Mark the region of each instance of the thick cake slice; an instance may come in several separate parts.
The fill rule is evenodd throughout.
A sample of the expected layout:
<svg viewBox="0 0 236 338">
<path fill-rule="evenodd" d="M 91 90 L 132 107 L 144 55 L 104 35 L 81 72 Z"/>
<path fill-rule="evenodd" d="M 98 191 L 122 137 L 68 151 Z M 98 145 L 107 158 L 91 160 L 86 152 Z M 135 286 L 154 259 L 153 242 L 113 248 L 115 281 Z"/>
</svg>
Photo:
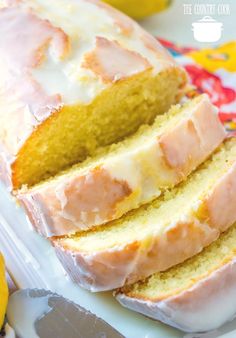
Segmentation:
<svg viewBox="0 0 236 338">
<path fill-rule="evenodd" d="M 205 94 L 185 104 L 182 108 L 178 105 L 171 108 L 170 113 L 157 117 L 155 123 L 151 126 L 142 127 L 137 134 L 114 146 L 104 149 L 101 155 L 73 168 L 66 173 L 30 189 L 22 189 L 18 197 L 24 206 L 34 226 L 39 232 L 48 237 L 68 234 L 87 229 L 121 217 L 125 213 L 156 198 L 166 189 L 172 187 L 182 180 L 206 158 L 222 141 L 225 136 L 225 132 L 216 114 L 217 110 L 210 102 Z"/>
<path fill-rule="evenodd" d="M 97 148 L 116 142 L 135 131 L 144 123 L 151 123 L 157 114 L 163 113 L 179 99 L 187 81 L 186 73 L 157 41 L 132 20 L 113 8 L 97 0 L 20 0 L 2 2 L 0 6 L 0 165 L 1 179 L 16 190 L 24 184 L 30 186 L 84 159 L 89 155 L 93 155 Z"/>
<path fill-rule="evenodd" d="M 227 231 L 221 235 L 219 239 L 206 248 L 199 254 L 183 263 L 176 266 L 164 272 L 154 274 L 149 278 L 142 282 L 129 286 L 117 291 L 116 296 L 118 300 L 122 305 L 185 331 L 192 332 L 200 332 L 214 330 L 235 317 L 236 311 L 236 304 L 235 300 L 236 292 L 236 223 Z M 219 206 L 223 209 L 224 205 Z"/>
<path fill-rule="evenodd" d="M 82 286 L 93 291 L 106 290 L 115 288 L 143 279 L 156 272 L 165 270 L 183 261 L 199 252 L 217 238 L 221 232 L 225 230 L 236 221 L 236 138 L 225 142 L 214 154 L 211 158 L 207 161 L 183 183 L 177 187 L 167 192 L 153 202 L 129 213 L 120 219 L 94 230 L 72 236 L 57 238 L 53 240 L 58 256 L 71 277 Z"/>
</svg>

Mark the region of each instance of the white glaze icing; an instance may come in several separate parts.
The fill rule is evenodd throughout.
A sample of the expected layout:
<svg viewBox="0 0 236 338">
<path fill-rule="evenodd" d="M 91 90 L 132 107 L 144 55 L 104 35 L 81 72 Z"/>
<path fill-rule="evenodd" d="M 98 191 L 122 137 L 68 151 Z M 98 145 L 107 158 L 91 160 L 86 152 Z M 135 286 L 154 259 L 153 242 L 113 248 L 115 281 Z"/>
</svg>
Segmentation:
<svg viewBox="0 0 236 338">
<path fill-rule="evenodd" d="M 77 283 L 83 287 L 93 292 L 112 290 L 122 286 L 127 283 L 132 283 L 146 277 L 159 270 L 164 270 L 199 252 L 206 246 L 216 239 L 219 233 L 205 224 L 200 224 L 197 220 L 193 220 L 189 223 L 195 223 L 196 227 L 196 234 L 191 232 L 192 240 L 186 239 L 189 234 L 184 228 L 179 238 L 170 242 L 168 238 L 168 231 L 159 238 L 158 232 L 140 242 L 137 248 L 130 242 L 131 247 L 129 250 L 129 243 L 104 250 L 91 253 L 86 253 L 63 247 L 59 242 L 54 241 L 56 252 L 58 256 L 70 277 Z M 180 225 L 177 221 L 169 230 L 178 229 Z M 203 232 L 200 236 L 198 232 Z"/>
<path fill-rule="evenodd" d="M 236 171 L 231 169 L 235 167 L 235 161 L 233 164 L 223 176 L 217 178 L 210 190 L 208 186 L 196 196 L 189 203 L 185 210 L 176 210 L 171 216 L 170 223 L 162 224 L 159 219 L 149 232 L 140 232 L 132 239 L 127 238 L 122 244 L 112 245 L 108 242 L 103 244 L 101 248 L 94 248 L 92 252 L 90 248 L 80 249 L 73 240 L 68 239 L 52 240 L 59 258 L 72 279 L 87 289 L 94 291 L 108 290 L 120 287 L 127 283 L 131 283 L 144 278 L 156 272 L 165 270 L 172 266 L 177 264 L 198 253 L 205 247 L 211 243 L 224 231 L 232 224 L 236 221 L 236 212 L 234 199 L 228 199 L 231 194 L 231 190 L 227 188 L 229 180 L 234 183 L 236 180 Z M 226 200 L 228 204 L 226 210 L 222 209 L 223 217 L 217 222 L 213 222 L 208 213 L 213 215 L 218 212 L 218 202 L 219 198 L 224 206 Z M 198 203 L 200 209 L 206 206 L 211 198 L 215 201 L 208 208 L 204 217 L 195 210 Z M 230 224 L 227 215 L 227 210 L 231 211 Z M 223 192 L 218 195 L 218 191 Z"/>
<path fill-rule="evenodd" d="M 91 51 L 95 48 L 95 37 L 99 36 L 120 42 L 125 48 L 136 51 L 147 59 L 154 67 L 156 72 L 161 70 L 167 65 L 174 62 L 171 58 L 164 60 L 160 63 L 155 52 L 147 48 L 140 37 L 144 34 L 141 28 L 136 24 L 130 20 L 131 32 L 127 36 L 121 31 L 119 26 L 113 18 L 111 9 L 109 12 L 95 3 L 89 1 L 79 0 L 81 1 L 71 0 L 69 4 L 66 0 L 51 0 L 50 2 L 45 0 L 28 0 L 23 3 L 22 7 L 27 8 L 32 8 L 40 18 L 49 20 L 54 26 L 62 28 L 70 38 L 70 42 L 72 47 L 72 52 L 66 60 L 55 60 L 55 53 L 50 49 L 46 61 L 38 68 L 34 69 L 33 74 L 38 81 L 49 95 L 60 93 L 65 104 L 72 104 L 78 102 L 89 103 L 107 86 L 100 81 L 100 79 L 89 70 L 85 70 L 82 66 L 85 54 Z M 120 20 L 127 21 L 126 17 L 120 14 Z M 88 17 L 89 15 L 90 21 L 88 26 Z"/>
<path fill-rule="evenodd" d="M 236 162 L 230 169 L 227 175 L 223 175 L 221 179 L 218 183 L 214 190 L 214 194 L 209 194 L 209 197 L 206 202 L 207 207 L 209 215 L 211 219 L 211 223 L 218 227 L 223 231 L 231 225 L 235 221 L 234 217 L 234 213 L 236 204 L 236 196 L 235 192 L 236 186 L 236 182 L 235 178 L 236 174 Z"/>
<path fill-rule="evenodd" d="M 186 332 L 201 332 L 213 330 L 218 328 L 228 321 L 232 320 L 236 314 L 236 306 L 235 302 L 236 292 L 236 286 L 235 282 L 236 274 L 236 260 L 234 259 L 228 263 L 225 263 L 222 267 L 214 271 L 204 278 L 196 282 L 194 285 L 178 294 L 171 296 L 159 301 L 143 300 L 129 297 L 123 293 L 116 296 L 119 302 L 124 306 L 144 314 L 150 317 L 161 321 L 167 324 L 175 327 Z"/>
</svg>

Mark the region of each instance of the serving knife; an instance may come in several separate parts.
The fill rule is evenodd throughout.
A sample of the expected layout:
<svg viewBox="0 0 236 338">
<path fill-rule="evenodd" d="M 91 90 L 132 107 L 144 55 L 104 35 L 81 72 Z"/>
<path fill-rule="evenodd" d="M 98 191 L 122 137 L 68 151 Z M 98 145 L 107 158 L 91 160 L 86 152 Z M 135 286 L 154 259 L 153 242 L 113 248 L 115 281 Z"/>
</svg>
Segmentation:
<svg viewBox="0 0 236 338">
<path fill-rule="evenodd" d="M 19 338 L 84 338 L 125 338 L 121 334 L 104 321 L 80 306 L 68 300 L 63 297 L 49 291 L 33 289 L 27 289 L 14 292 L 10 297 L 7 312 L 7 318 L 9 323 L 16 333 Z"/>
</svg>

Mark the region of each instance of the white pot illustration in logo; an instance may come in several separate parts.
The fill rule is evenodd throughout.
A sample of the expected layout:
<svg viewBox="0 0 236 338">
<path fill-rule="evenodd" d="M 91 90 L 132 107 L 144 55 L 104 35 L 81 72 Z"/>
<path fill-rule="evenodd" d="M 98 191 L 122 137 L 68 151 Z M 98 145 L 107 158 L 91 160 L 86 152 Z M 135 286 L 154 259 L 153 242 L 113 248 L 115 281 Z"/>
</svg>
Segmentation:
<svg viewBox="0 0 236 338">
<path fill-rule="evenodd" d="M 220 22 L 218 22 L 211 17 L 210 16 L 206 16 L 196 22 L 192 23 L 192 29 L 194 33 L 194 39 L 200 42 L 214 42 L 218 41 L 221 37 L 221 33 L 223 28 L 223 24 Z"/>
</svg>

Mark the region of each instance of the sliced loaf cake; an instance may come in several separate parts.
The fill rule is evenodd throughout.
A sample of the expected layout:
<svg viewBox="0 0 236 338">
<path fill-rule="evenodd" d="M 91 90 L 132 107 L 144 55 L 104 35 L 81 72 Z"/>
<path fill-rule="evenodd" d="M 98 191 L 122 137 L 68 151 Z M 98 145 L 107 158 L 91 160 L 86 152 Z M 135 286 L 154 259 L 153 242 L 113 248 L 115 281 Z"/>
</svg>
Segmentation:
<svg viewBox="0 0 236 338">
<path fill-rule="evenodd" d="M 187 81 L 186 73 L 159 43 L 136 23 L 118 11 L 100 1 L 92 0 L 21 0 L 17 1 L 3 1 L 0 6 L 0 166 L 1 178 L 11 187 L 16 189 L 26 184 L 30 186 L 84 159 L 95 152 L 97 148 L 116 142 L 137 130 L 141 124 L 152 122 L 157 114 L 163 113 L 178 100 Z"/>
<path fill-rule="evenodd" d="M 158 197 L 162 192 L 183 180 L 219 146 L 226 135 L 217 115 L 217 109 L 210 102 L 206 95 L 202 95 L 182 106 L 173 106 L 168 113 L 157 117 L 153 126 L 144 126 L 133 136 L 120 143 L 104 149 L 98 156 L 72 168 L 67 172 L 34 187 L 30 189 L 22 188 L 18 196 L 35 228 L 46 237 L 65 235 L 97 226 L 120 217 L 127 212 Z"/>
<path fill-rule="evenodd" d="M 120 219 L 109 223 L 99 228 L 72 236 L 52 239 L 58 256 L 71 277 L 82 286 L 93 291 L 106 290 L 115 288 L 143 279 L 156 272 L 165 270 L 183 261 L 199 252 L 217 238 L 221 232 L 225 230 L 236 221 L 236 139 L 234 138 L 225 142 L 213 155 L 210 159 L 206 162 L 184 182 L 177 187 L 169 191 L 151 203 L 141 207 L 137 210 L 132 211 Z"/>
<path fill-rule="evenodd" d="M 185 331 L 192 332 L 201 332 L 214 330 L 235 317 L 236 311 L 236 304 L 235 300 L 236 292 L 236 223 L 231 228 L 221 235 L 219 239 L 206 248 L 199 254 L 183 263 L 176 266 L 164 272 L 157 273 L 142 282 L 126 287 L 116 292 L 116 296 L 118 300 L 122 305 Z M 223 204 L 218 207 L 223 210 L 226 206 Z"/>
</svg>

